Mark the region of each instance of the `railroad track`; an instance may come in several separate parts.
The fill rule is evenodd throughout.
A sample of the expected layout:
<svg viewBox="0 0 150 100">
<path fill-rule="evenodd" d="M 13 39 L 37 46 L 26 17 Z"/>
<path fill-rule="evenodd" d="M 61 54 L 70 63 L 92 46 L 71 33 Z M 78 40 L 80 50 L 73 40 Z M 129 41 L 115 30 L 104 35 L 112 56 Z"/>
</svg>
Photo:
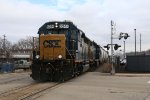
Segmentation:
<svg viewBox="0 0 150 100">
<path fill-rule="evenodd" d="M 40 97 L 41 96 L 48 91 L 57 87 L 60 86 L 60 85 L 70 81 L 72 81 L 77 78 L 87 73 L 85 73 L 85 72 L 83 73 L 79 76 L 69 80 L 63 83 L 46 82 L 42 83 L 39 83 L 35 82 L 37 83 L 33 83 L 26 85 L 22 86 L 11 89 L 8 90 L 0 93 L 0 100 L 11 100 L 9 99 L 14 100 L 33 100 Z"/>
<path fill-rule="evenodd" d="M 7 91 L 4 92 L 0 94 L 0 99 L 3 100 L 11 100 L 9 99 L 14 100 L 32 100 L 37 98 L 43 94 L 46 90 L 49 90 L 53 88 L 54 87 L 58 86 L 60 83 L 35 83 L 25 86 L 17 88 Z"/>
<path fill-rule="evenodd" d="M 52 89 L 57 86 L 61 84 L 60 83 L 56 83 L 52 85 L 38 90 L 33 92 L 30 94 L 28 94 L 24 96 L 19 98 L 19 100 L 33 100 L 41 96 L 42 95 L 48 90 Z"/>
</svg>

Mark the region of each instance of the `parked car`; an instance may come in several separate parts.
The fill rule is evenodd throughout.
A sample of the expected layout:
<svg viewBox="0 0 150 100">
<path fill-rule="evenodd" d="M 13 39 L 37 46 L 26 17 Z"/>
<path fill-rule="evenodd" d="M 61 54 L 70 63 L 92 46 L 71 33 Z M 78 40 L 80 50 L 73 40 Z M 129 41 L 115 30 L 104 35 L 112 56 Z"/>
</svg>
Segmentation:
<svg viewBox="0 0 150 100">
<path fill-rule="evenodd" d="M 29 62 L 26 60 L 18 60 L 16 61 L 15 61 L 14 65 L 14 69 L 24 69 L 25 70 L 30 68 L 31 64 L 31 62 Z"/>
</svg>

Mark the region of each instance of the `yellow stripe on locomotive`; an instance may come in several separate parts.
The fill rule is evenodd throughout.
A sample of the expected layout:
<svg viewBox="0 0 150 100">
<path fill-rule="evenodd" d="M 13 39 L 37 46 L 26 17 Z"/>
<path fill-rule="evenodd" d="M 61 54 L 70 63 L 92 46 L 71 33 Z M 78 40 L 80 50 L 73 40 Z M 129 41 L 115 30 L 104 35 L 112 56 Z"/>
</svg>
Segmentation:
<svg viewBox="0 0 150 100">
<path fill-rule="evenodd" d="M 40 60 L 53 60 L 62 59 L 66 59 L 66 52 L 65 50 L 66 46 L 65 48 L 66 44 L 66 39 L 64 34 L 49 34 L 47 35 L 40 35 Z"/>
</svg>

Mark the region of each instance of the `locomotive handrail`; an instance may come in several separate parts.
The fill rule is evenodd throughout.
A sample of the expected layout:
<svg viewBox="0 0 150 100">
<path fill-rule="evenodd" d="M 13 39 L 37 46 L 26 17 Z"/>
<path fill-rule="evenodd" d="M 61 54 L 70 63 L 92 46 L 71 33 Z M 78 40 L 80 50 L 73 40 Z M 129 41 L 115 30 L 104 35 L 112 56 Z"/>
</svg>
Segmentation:
<svg viewBox="0 0 150 100">
<path fill-rule="evenodd" d="M 52 66 L 50 68 L 53 70 L 55 70 L 54 66 L 49 62 L 50 63 L 46 64 Z"/>
<path fill-rule="evenodd" d="M 68 49 L 65 47 L 71 58 L 72 60 L 73 58 L 70 53 Z"/>
</svg>

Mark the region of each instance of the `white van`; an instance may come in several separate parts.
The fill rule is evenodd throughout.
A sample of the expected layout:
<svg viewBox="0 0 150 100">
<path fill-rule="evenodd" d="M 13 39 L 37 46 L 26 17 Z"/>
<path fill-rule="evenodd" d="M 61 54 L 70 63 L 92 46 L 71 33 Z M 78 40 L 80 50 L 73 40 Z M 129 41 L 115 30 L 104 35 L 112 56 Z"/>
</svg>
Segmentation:
<svg viewBox="0 0 150 100">
<path fill-rule="evenodd" d="M 14 65 L 14 69 L 24 69 L 25 70 L 30 68 L 31 64 L 31 62 L 29 62 L 26 60 L 18 60 L 16 61 L 15 61 Z"/>
</svg>

